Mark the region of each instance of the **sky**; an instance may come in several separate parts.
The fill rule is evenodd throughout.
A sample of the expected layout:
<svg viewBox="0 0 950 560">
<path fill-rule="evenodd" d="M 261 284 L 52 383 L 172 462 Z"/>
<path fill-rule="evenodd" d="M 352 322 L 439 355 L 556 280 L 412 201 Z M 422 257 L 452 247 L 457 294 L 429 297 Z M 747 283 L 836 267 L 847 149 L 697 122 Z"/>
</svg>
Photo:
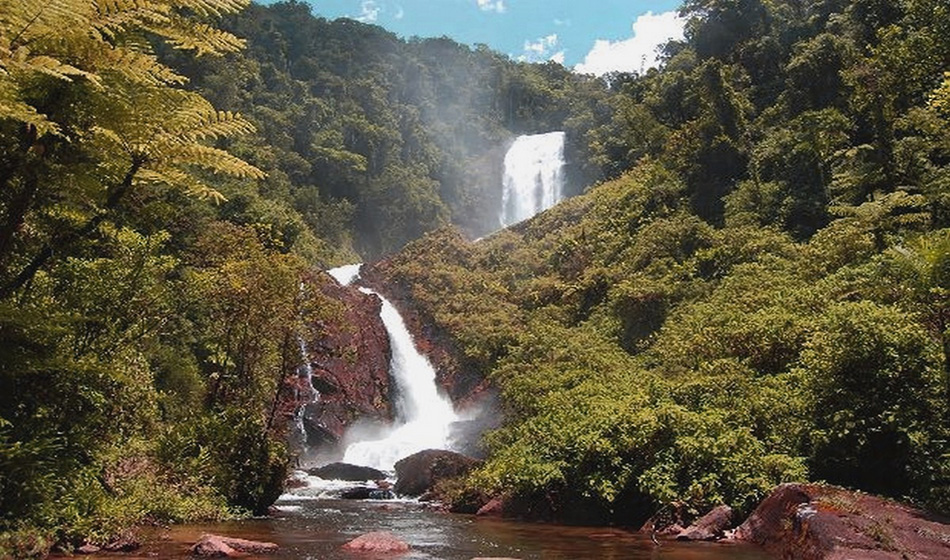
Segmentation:
<svg viewBox="0 0 950 560">
<path fill-rule="evenodd" d="M 611 71 L 641 71 L 656 64 L 655 48 L 669 38 L 682 38 L 682 22 L 674 14 L 681 0 L 314 0 L 307 0 L 313 7 L 313 14 L 331 19 L 346 17 L 381 26 L 405 38 L 447 36 L 463 44 L 484 44 L 517 60 L 533 62 L 556 61 L 583 73 L 600 74 Z"/>
</svg>

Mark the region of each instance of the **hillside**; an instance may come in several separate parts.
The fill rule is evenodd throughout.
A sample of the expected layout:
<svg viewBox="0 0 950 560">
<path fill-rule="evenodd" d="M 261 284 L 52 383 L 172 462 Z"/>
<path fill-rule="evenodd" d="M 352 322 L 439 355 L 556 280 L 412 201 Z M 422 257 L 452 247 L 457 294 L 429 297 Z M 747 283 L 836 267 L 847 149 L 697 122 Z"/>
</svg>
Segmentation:
<svg viewBox="0 0 950 560">
<path fill-rule="evenodd" d="M 505 425 L 488 436 L 490 459 L 458 497 L 461 501 L 475 494 L 507 495 L 542 517 L 631 521 L 674 503 L 697 513 L 722 501 L 747 511 L 776 483 L 797 480 L 821 480 L 887 496 L 906 497 L 945 512 L 949 506 L 948 389 L 950 382 L 950 232 L 947 220 L 948 126 L 945 105 L 950 48 L 945 5 L 932 2 L 759 3 L 751 2 L 687 2 L 684 12 L 693 16 L 687 43 L 667 47 L 673 54 L 664 68 L 623 85 L 632 110 L 645 116 L 631 123 L 631 130 L 661 126 L 664 140 L 620 179 L 606 182 L 525 223 L 472 244 L 450 228 L 432 233 L 375 266 L 374 272 L 453 339 L 467 368 L 491 379 L 500 391 Z"/>
</svg>

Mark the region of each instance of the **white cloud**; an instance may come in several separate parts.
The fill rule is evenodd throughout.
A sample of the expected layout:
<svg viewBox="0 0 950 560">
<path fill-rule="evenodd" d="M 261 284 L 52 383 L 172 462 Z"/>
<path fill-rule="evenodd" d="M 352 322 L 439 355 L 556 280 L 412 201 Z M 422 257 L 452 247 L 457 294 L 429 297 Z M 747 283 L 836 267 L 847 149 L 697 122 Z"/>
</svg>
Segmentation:
<svg viewBox="0 0 950 560">
<path fill-rule="evenodd" d="M 552 61 L 563 64 L 565 54 L 564 50 L 558 50 L 559 44 L 559 38 L 557 34 L 551 34 L 533 41 L 524 41 L 523 53 L 516 59 L 523 62 L 537 62 Z"/>
<path fill-rule="evenodd" d="M 682 39 L 685 20 L 678 17 L 677 12 L 673 11 L 659 14 L 649 12 L 638 17 L 632 25 L 633 36 L 628 39 L 614 42 L 598 39 L 582 63 L 575 66 L 575 71 L 588 74 L 601 75 L 611 71 L 640 72 L 659 64 L 656 49 L 670 39 Z"/>
<path fill-rule="evenodd" d="M 402 20 L 405 14 L 404 10 L 402 6 L 397 6 L 397 11 L 394 17 L 397 20 Z"/>
<path fill-rule="evenodd" d="M 371 23 L 376 22 L 382 9 L 374 0 L 364 0 L 361 5 L 361 14 L 354 19 L 366 23 Z"/>
<path fill-rule="evenodd" d="M 480 10 L 488 12 L 504 13 L 506 10 L 504 0 L 476 0 L 477 5 Z"/>
</svg>

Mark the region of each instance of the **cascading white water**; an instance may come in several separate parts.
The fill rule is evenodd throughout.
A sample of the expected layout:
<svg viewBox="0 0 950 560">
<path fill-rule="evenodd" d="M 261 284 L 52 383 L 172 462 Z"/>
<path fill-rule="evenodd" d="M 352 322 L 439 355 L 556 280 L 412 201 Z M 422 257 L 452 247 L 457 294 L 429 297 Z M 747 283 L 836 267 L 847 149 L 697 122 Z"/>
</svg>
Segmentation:
<svg viewBox="0 0 950 560">
<path fill-rule="evenodd" d="M 500 217 L 501 226 L 506 227 L 531 217 L 538 213 L 551 207 L 561 200 L 562 191 L 564 159 L 563 157 L 565 132 L 552 132 L 544 134 L 519 136 L 507 151 L 504 161 L 504 168 L 502 202 Z"/>
<path fill-rule="evenodd" d="M 307 405 L 315 403 L 319 400 L 319 393 L 312 385 L 313 370 L 306 342 L 301 336 L 297 338 L 303 364 L 297 369 L 298 383 L 294 392 L 297 408 L 294 415 L 295 419 L 295 432 L 291 438 L 302 448 L 306 446 L 307 436 L 304 420 Z"/>
<path fill-rule="evenodd" d="M 290 438 L 292 444 L 300 449 L 305 449 L 308 439 L 304 421 L 307 406 L 315 403 L 319 400 L 320 394 L 314 387 L 312 382 L 313 370 L 306 341 L 302 335 L 298 334 L 297 340 L 301 358 L 301 364 L 297 369 L 297 384 L 294 390 L 294 396 L 297 407 L 294 414 L 294 430 Z M 298 289 L 302 293 L 305 287 L 303 282 Z"/>
<path fill-rule="evenodd" d="M 433 448 L 444 449 L 449 447 L 449 425 L 458 420 L 450 401 L 439 393 L 435 382 L 436 372 L 425 356 L 419 353 L 403 320 L 390 301 L 368 288 L 360 288 L 361 292 L 378 295 L 383 303 L 380 315 L 389 338 L 392 356 L 390 371 L 398 390 L 398 398 L 396 403 L 397 423 L 378 439 L 355 442 L 347 447 L 342 461 L 348 463 L 369 466 L 383 470 L 392 470 L 396 461 L 421 450 Z M 360 265 L 349 265 L 328 271 L 340 284 L 347 285 L 358 277 Z"/>
</svg>

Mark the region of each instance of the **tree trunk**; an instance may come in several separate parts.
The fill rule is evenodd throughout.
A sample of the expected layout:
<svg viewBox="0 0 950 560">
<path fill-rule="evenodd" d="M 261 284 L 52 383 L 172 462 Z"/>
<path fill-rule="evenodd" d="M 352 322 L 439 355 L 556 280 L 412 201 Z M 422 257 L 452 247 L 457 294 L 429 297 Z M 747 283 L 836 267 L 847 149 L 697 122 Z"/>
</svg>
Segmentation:
<svg viewBox="0 0 950 560">
<path fill-rule="evenodd" d="M 19 274 L 0 288 L 0 301 L 8 298 L 32 279 L 35 275 L 49 260 L 53 256 L 55 251 L 61 251 L 94 232 L 121 200 L 131 187 L 136 174 L 144 162 L 135 158 L 123 180 L 110 194 L 102 211 L 93 216 L 79 229 L 56 236 L 46 243 Z"/>
</svg>

